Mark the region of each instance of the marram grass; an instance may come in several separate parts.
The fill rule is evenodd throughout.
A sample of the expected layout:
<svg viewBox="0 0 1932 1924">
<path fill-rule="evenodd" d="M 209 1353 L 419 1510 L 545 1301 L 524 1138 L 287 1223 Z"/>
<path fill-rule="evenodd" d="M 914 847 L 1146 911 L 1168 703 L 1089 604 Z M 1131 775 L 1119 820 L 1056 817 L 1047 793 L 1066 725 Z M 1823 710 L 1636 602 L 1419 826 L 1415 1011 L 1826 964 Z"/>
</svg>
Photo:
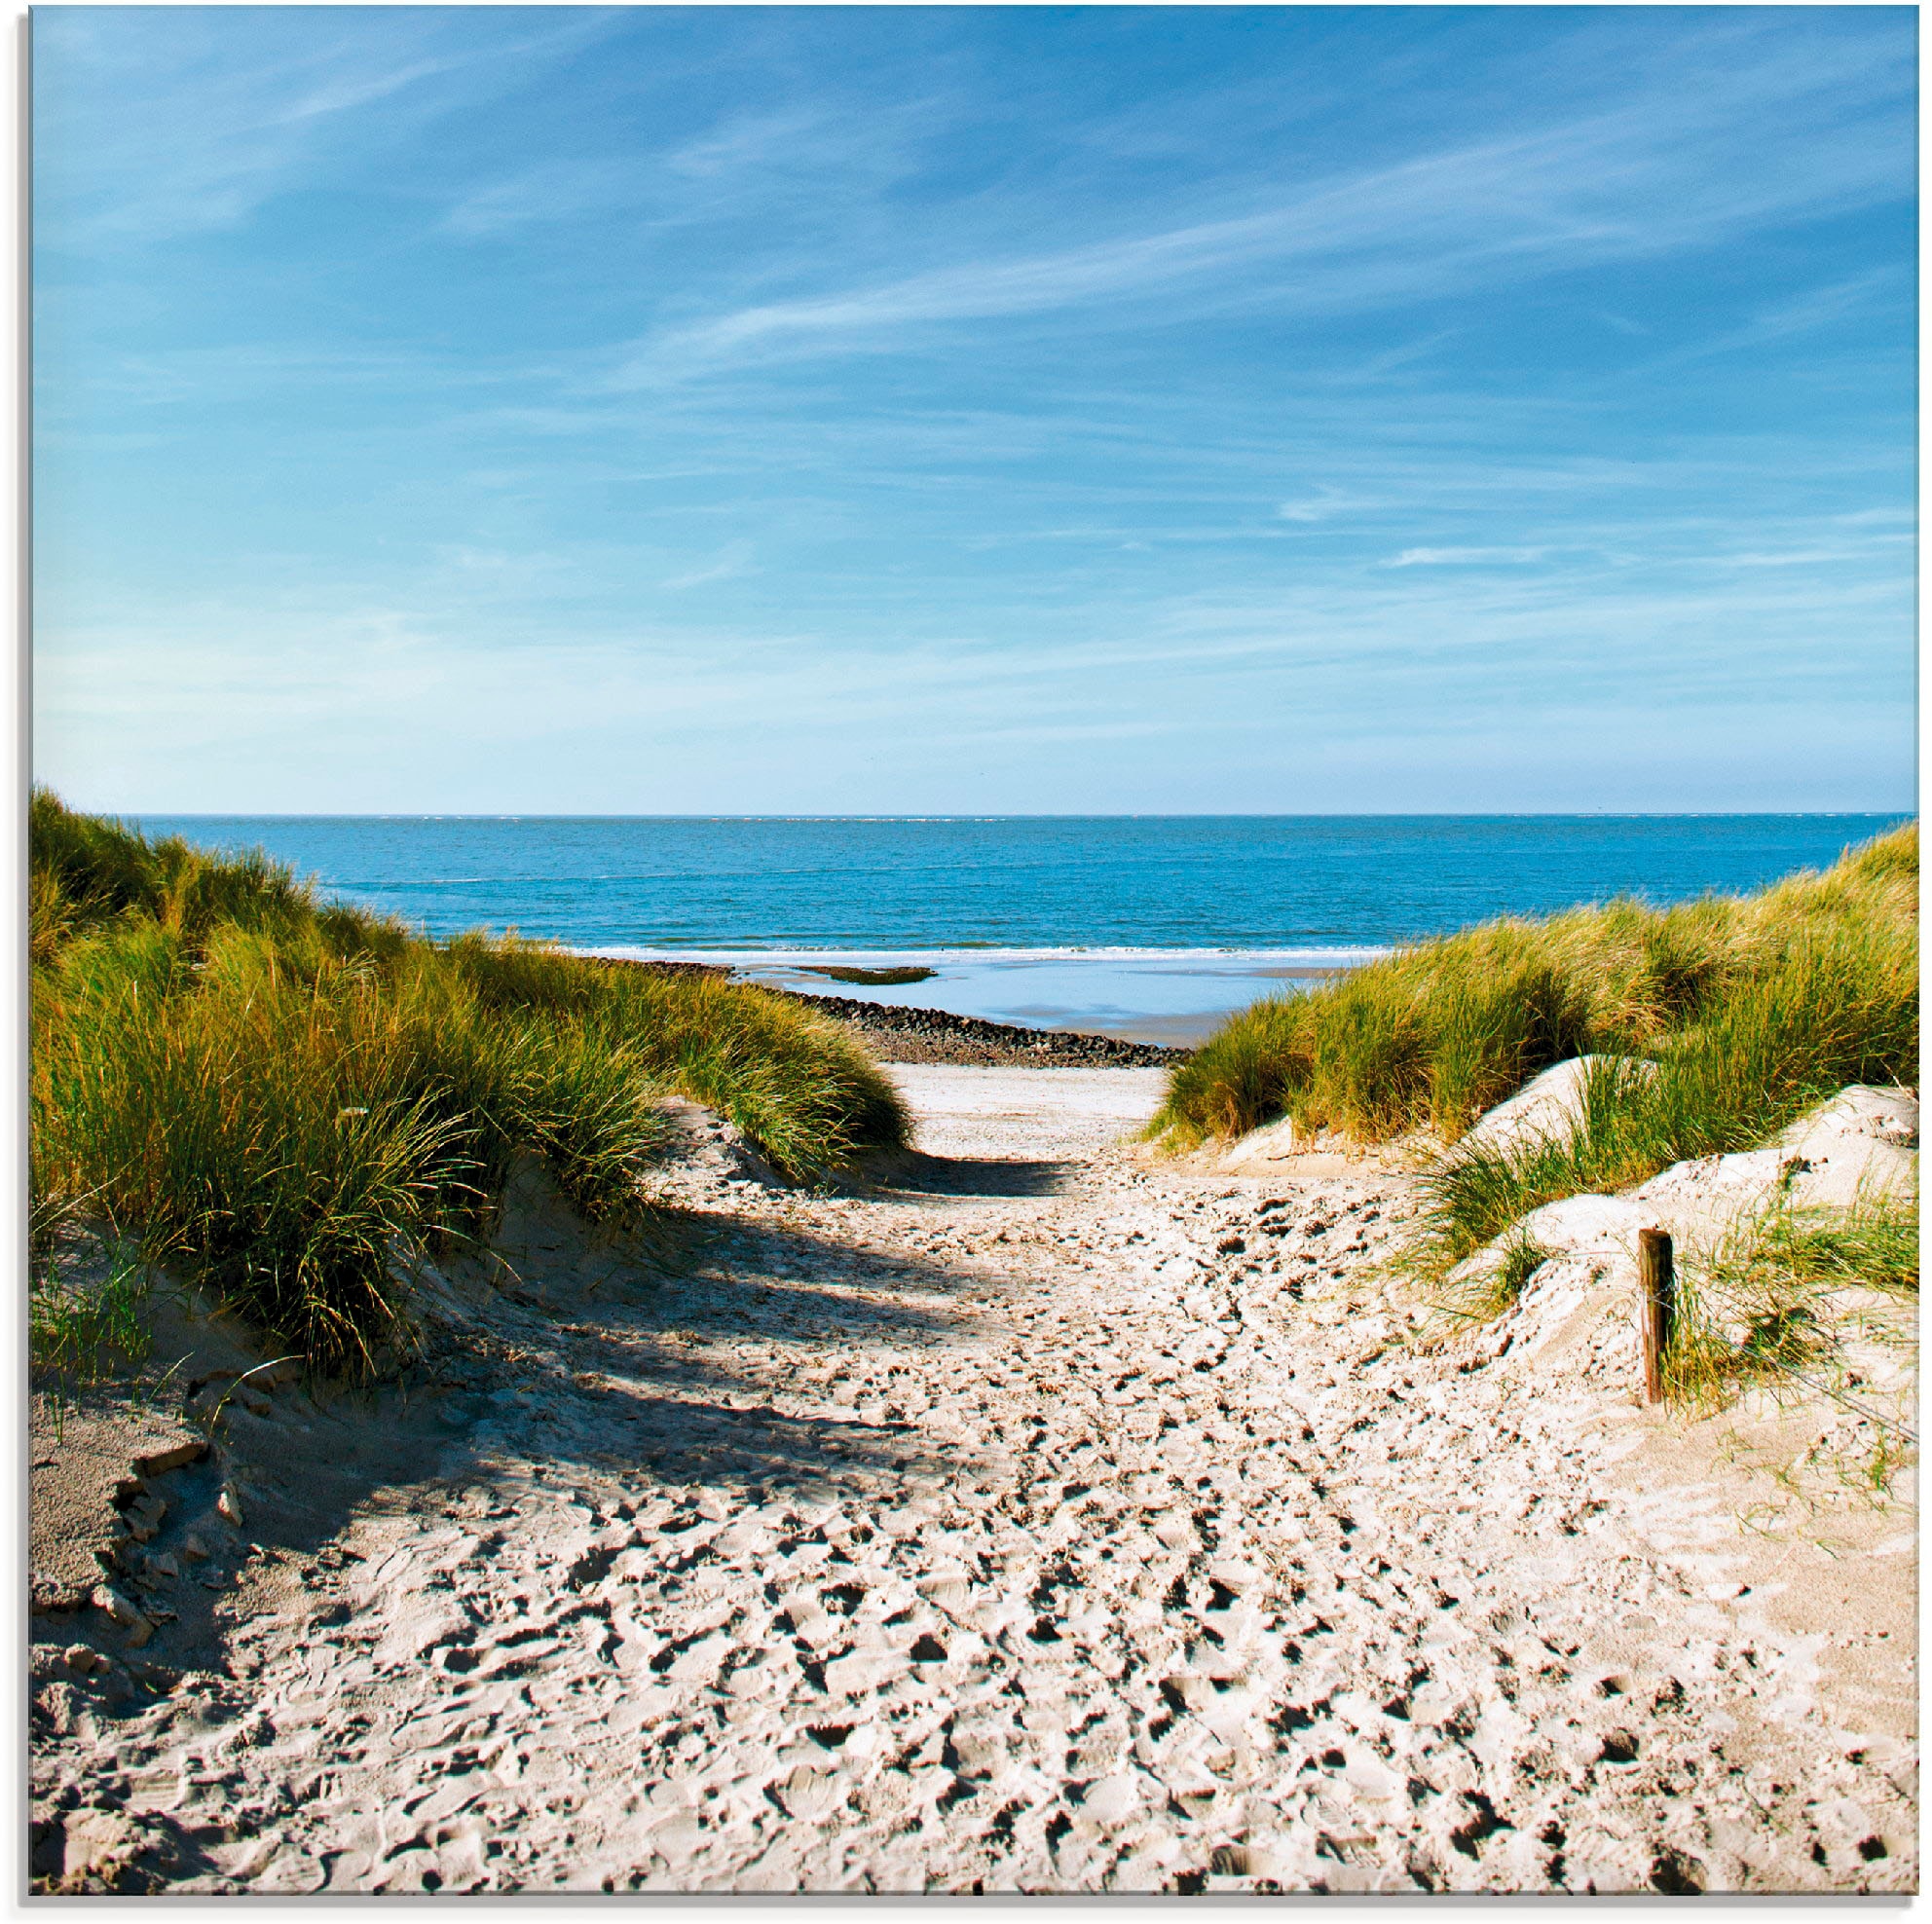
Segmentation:
<svg viewBox="0 0 1932 1924">
<path fill-rule="evenodd" d="M 1907 825 L 1846 853 L 1831 870 L 1797 873 L 1752 897 L 1713 897 L 1660 911 L 1627 900 L 1537 920 L 1506 918 L 1407 949 L 1304 997 L 1270 999 L 1236 1017 L 1171 1076 L 1166 1103 L 1148 1131 L 1177 1149 L 1239 1133 L 1282 1115 L 1369 1143 L 1420 1130 L 1440 1145 L 1424 1176 L 1424 1219 L 1403 1267 L 1433 1283 L 1540 1205 L 1576 1194 L 1624 1190 L 1681 1160 L 1751 1149 L 1846 1084 L 1917 1082 L 1916 825 Z M 1472 1122 L 1544 1067 L 1579 1054 L 1602 1057 L 1583 1078 L 1574 1130 L 1501 1146 L 1461 1140 Z M 1521 1282 L 1508 1262 L 1462 1311 L 1493 1314 Z"/>
<path fill-rule="evenodd" d="M 1795 1373 L 1829 1384 L 1828 1393 L 1843 1396 L 1832 1379 L 1841 1377 L 1845 1300 L 1860 1290 L 1898 1300 L 1908 1313 L 1895 1318 L 1864 1318 L 1859 1331 L 1869 1340 L 1911 1339 L 1910 1311 L 1918 1293 L 1919 1246 L 1916 1195 L 1887 1194 L 1862 1199 L 1846 1211 L 1781 1205 L 1736 1225 L 1708 1252 L 1689 1252 L 1679 1266 L 1676 1315 L 1663 1366 L 1666 1393 L 1692 1407 L 1715 1408 L 1745 1388 L 1774 1386 Z"/>
<path fill-rule="evenodd" d="M 1644 1075 L 1631 1057 L 1607 1055 L 1585 1072 L 1573 1131 L 1498 1148 L 1471 1142 L 1452 1149 L 1424 1177 L 1431 1262 L 1446 1267 L 1490 1240 L 1530 1210 L 1570 1195 L 1625 1190 L 1679 1161 L 1754 1149 L 1815 1103 L 1852 1083 L 1915 1083 L 1918 1042 L 1915 942 L 1910 928 L 1880 935 L 1868 927 L 1804 931 L 1761 973 L 1738 981 L 1715 1008 L 1654 1049 L 1654 1074 Z"/>
<path fill-rule="evenodd" d="M 1367 1144 L 1422 1129 L 1453 1145 L 1481 1114 L 1549 1064 L 1582 1053 L 1646 1057 L 1661 1067 L 1645 1117 L 1585 1150 L 1592 1176 L 1634 1181 L 1683 1155 L 1747 1146 L 1812 1100 L 1855 1080 L 1916 1081 L 1916 825 L 1907 825 L 1846 853 L 1830 870 L 1800 872 L 1752 897 L 1712 897 L 1661 910 L 1628 899 L 1540 919 L 1505 918 L 1408 948 L 1307 994 L 1267 999 L 1235 1017 L 1175 1071 L 1149 1133 L 1178 1150 L 1236 1135 L 1284 1115 L 1312 1131 L 1336 1130 Z"/>
<path fill-rule="evenodd" d="M 530 944 L 466 937 L 443 945 L 417 939 L 395 922 L 325 903 L 261 855 L 225 859 L 73 812 L 40 792 L 30 819 L 32 1219 L 44 1253 L 63 1218 L 92 1221 L 198 1281 L 328 1368 L 364 1367 L 406 1331 L 409 1253 L 424 1242 L 482 1228 L 518 1152 L 541 1156 L 565 1195 L 589 1217 L 619 1221 L 642 1211 L 638 1174 L 667 1134 L 661 1098 L 676 1092 L 721 1110 L 785 1172 L 812 1176 L 906 1140 L 908 1118 L 888 1080 L 837 1028 L 779 997 L 753 988 L 610 967 Z"/>
</svg>

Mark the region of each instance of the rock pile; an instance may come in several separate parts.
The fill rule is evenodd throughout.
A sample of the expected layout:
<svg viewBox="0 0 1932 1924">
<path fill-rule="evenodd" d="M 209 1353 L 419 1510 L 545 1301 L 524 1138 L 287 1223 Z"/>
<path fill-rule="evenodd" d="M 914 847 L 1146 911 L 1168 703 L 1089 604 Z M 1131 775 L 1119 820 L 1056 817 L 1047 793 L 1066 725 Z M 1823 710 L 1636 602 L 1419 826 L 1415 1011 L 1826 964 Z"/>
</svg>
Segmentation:
<svg viewBox="0 0 1932 1924">
<path fill-rule="evenodd" d="M 1186 1058 L 1192 1052 L 1084 1032 L 1033 1029 L 938 1011 L 881 1003 L 856 998 L 758 986 L 811 1006 L 846 1024 L 881 1059 L 897 1063 L 1016 1067 L 1164 1067 Z M 724 965 L 663 960 L 637 961 L 606 957 L 609 966 L 639 968 L 662 975 L 729 978 L 733 972 Z"/>
<path fill-rule="evenodd" d="M 782 991 L 845 1022 L 881 1059 L 903 1063 L 948 1063 L 982 1066 L 1047 1067 L 1164 1067 L 1187 1058 L 1189 1051 L 1129 1041 L 1105 1035 L 1062 1030 L 1039 1030 L 931 1010 L 875 1003 L 853 998 Z"/>
</svg>

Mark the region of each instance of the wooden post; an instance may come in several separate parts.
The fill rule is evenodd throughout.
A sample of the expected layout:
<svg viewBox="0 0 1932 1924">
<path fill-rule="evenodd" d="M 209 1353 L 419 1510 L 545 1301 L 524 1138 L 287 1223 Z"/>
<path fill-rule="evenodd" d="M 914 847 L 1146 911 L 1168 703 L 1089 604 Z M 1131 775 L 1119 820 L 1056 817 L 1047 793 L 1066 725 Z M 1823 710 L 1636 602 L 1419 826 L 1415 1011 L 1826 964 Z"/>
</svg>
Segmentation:
<svg viewBox="0 0 1932 1924">
<path fill-rule="evenodd" d="M 1638 1267 L 1640 1290 L 1640 1318 L 1646 1401 L 1654 1404 L 1663 1400 L 1662 1367 L 1674 1308 L 1674 1266 L 1672 1241 L 1668 1233 L 1655 1229 L 1643 1229 L 1638 1232 Z"/>
</svg>

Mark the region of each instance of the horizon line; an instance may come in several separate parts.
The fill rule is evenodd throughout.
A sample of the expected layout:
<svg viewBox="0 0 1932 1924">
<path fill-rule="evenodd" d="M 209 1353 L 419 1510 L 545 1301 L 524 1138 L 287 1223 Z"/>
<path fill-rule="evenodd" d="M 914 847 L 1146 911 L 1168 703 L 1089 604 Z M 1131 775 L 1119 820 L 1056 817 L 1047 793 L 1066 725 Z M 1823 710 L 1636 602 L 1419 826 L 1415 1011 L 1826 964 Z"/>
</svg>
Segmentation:
<svg viewBox="0 0 1932 1924">
<path fill-rule="evenodd" d="M 440 821 L 515 822 L 528 821 L 956 823 L 1028 821 L 1577 821 L 1916 819 L 1916 806 L 1892 808 L 1683 810 L 1352 811 L 1058 811 L 758 812 L 689 811 L 671 813 L 619 812 L 421 810 L 417 811 L 105 809 L 81 809 L 76 812 L 129 819 L 287 821 Z"/>
</svg>

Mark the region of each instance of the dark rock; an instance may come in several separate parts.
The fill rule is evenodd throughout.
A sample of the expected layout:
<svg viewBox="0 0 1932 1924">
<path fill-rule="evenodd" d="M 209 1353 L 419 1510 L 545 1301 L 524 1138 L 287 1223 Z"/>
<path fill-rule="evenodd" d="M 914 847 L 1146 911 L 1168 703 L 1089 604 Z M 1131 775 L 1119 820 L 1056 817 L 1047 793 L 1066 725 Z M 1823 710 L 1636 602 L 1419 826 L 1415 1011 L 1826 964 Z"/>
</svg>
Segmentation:
<svg viewBox="0 0 1932 1924">
<path fill-rule="evenodd" d="M 887 1060 L 958 1063 L 991 1066 L 1083 1067 L 1166 1067 L 1186 1059 L 1192 1052 L 1077 1031 L 1032 1029 L 937 1011 L 793 991 L 775 991 L 821 1011 L 852 1028 L 873 1051 Z"/>
<path fill-rule="evenodd" d="M 881 1059 L 910 1063 L 953 1063 L 987 1066 L 1091 1067 L 1103 1066 L 1165 1067 L 1187 1058 L 1193 1052 L 1076 1031 L 1045 1030 L 998 1023 L 941 1011 L 918 1009 L 837 996 L 812 994 L 757 984 L 769 992 L 810 1005 L 845 1023 Z M 660 975 L 731 979 L 734 971 L 724 965 L 654 959 L 585 957 L 603 967 L 640 969 Z"/>
</svg>

